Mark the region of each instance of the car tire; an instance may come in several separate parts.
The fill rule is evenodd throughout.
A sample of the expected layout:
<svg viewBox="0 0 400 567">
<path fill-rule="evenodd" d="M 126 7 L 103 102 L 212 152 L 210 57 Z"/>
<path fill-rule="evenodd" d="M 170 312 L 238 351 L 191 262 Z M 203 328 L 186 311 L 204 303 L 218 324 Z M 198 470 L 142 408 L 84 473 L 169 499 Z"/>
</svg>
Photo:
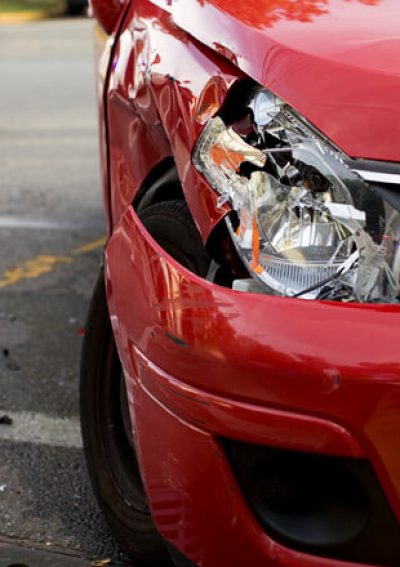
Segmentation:
<svg viewBox="0 0 400 567">
<path fill-rule="evenodd" d="M 209 258 L 185 201 L 181 200 L 172 200 L 155 203 L 144 209 L 140 215 L 141 221 L 152 236 L 164 250 L 182 265 L 191 271 L 203 277 L 207 274 L 210 262 Z"/>
<path fill-rule="evenodd" d="M 153 522 L 141 478 L 132 435 L 125 385 L 108 312 L 103 268 L 97 280 L 89 310 L 81 358 L 80 403 L 81 424 L 84 449 L 90 478 L 97 499 L 114 535 L 132 555 L 136 564 L 162 566 L 172 565 L 166 547 Z M 154 239 L 179 262 L 200 275 L 207 274 L 209 260 L 186 204 L 179 200 L 152 204 L 141 213 L 141 220 Z"/>
<path fill-rule="evenodd" d="M 101 270 L 90 305 L 82 353 L 80 385 L 80 407 L 82 434 L 85 455 L 91 483 L 100 506 L 114 535 L 133 557 L 136 564 L 144 565 L 167 566 L 172 565 L 164 543 L 153 522 L 141 479 L 133 443 L 128 430 L 130 423 L 127 406 L 126 393 L 121 367 L 112 331 L 107 305 L 103 270 Z"/>
</svg>

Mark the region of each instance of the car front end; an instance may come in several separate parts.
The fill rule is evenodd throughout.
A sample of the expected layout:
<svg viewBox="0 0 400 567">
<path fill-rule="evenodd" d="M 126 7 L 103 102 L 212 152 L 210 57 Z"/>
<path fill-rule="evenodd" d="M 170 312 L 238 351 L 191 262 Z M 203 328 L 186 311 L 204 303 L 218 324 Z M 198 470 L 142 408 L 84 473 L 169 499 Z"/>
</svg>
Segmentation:
<svg viewBox="0 0 400 567">
<path fill-rule="evenodd" d="M 104 79 L 102 102 L 104 187 L 110 234 L 105 253 L 105 276 L 109 313 L 124 376 L 139 467 L 156 527 L 182 565 L 322 567 L 399 565 L 400 558 L 400 358 L 397 343 L 400 338 L 399 284 L 400 280 L 400 151 L 396 142 L 400 124 L 393 88 L 399 81 L 397 54 L 400 44 L 388 31 L 391 1 L 314 3 L 314 10 L 283 16 L 285 8 L 264 2 L 256 14 L 245 2 L 234 6 L 222 1 L 185 3 L 144 1 L 128 3 L 119 20 Z M 209 260 L 206 271 L 196 270 L 161 234 L 148 210 L 169 201 L 186 203 Z M 352 11 L 358 34 L 349 30 L 344 14 Z M 330 28 L 331 44 L 317 43 Z"/>
</svg>

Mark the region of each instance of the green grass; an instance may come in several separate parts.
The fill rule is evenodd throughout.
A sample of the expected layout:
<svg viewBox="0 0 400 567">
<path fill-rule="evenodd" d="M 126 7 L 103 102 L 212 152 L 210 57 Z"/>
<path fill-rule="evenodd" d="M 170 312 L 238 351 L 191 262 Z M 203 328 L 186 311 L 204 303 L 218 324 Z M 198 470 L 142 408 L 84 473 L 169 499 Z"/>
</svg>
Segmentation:
<svg viewBox="0 0 400 567">
<path fill-rule="evenodd" d="M 60 5 L 60 0 L 0 0 L 0 13 L 13 13 L 34 10 L 46 10 L 56 8 Z"/>
</svg>

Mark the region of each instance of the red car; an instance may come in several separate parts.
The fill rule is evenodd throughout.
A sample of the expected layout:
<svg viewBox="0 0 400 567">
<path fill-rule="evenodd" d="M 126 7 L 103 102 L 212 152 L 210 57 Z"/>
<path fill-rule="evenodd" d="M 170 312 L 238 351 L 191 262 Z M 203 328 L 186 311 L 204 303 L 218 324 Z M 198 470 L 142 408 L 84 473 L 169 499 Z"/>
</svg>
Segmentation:
<svg viewBox="0 0 400 567">
<path fill-rule="evenodd" d="M 91 305 L 83 353 L 81 396 L 83 438 L 92 482 L 111 527 L 139 564 L 167 565 L 171 556 L 177 565 L 212 567 L 279 567 L 400 566 L 400 45 L 398 0 L 93 0 L 93 11 L 109 37 L 100 65 L 100 112 L 103 185 L 109 236 L 102 270 Z"/>
</svg>

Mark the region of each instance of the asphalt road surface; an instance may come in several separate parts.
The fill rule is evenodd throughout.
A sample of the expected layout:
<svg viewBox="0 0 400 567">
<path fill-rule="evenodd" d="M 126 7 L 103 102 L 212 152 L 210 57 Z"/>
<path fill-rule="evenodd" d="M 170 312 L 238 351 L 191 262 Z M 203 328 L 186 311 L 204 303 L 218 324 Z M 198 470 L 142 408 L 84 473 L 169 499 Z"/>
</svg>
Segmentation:
<svg viewBox="0 0 400 567">
<path fill-rule="evenodd" d="M 92 495 L 82 453 L 78 414 L 78 387 L 79 359 L 88 301 L 99 269 L 104 228 L 98 163 L 97 124 L 92 28 L 91 21 L 80 19 L 0 27 L 0 428 L 0 567 L 15 565 L 30 567 L 90 565 L 92 560 L 112 558 L 118 564 L 126 559 L 112 538 Z"/>
</svg>

